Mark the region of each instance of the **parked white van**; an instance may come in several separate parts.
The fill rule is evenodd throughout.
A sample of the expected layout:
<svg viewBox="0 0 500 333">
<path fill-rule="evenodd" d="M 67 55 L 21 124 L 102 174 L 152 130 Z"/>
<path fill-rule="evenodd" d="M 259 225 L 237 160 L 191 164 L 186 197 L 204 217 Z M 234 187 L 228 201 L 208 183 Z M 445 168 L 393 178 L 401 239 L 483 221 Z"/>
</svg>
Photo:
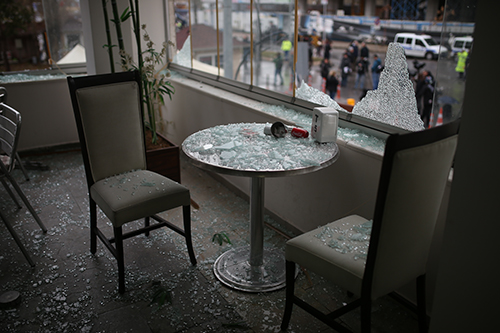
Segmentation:
<svg viewBox="0 0 500 333">
<path fill-rule="evenodd" d="M 464 36 L 466 37 L 454 37 L 450 39 L 451 51 L 451 55 L 453 56 L 462 51 L 466 49 L 470 52 L 472 48 L 473 41 L 473 37 L 469 36 Z"/>
<path fill-rule="evenodd" d="M 419 57 L 428 59 L 429 60 L 433 59 L 437 59 L 439 55 L 447 55 L 448 49 L 444 46 L 439 45 L 431 36 L 427 35 L 419 35 L 412 33 L 397 33 L 394 41 L 400 44 L 404 49 L 407 56 Z"/>
</svg>

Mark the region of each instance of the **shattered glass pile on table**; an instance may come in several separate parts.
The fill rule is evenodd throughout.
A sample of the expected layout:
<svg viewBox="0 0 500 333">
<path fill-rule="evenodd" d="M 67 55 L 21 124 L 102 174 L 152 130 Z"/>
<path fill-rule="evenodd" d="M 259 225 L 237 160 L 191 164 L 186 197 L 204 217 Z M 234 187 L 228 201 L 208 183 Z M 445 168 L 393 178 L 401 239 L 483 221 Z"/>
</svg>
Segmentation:
<svg viewBox="0 0 500 333">
<path fill-rule="evenodd" d="M 385 62 L 385 67 L 381 74 L 378 89 L 374 90 L 368 91 L 366 96 L 354 106 L 352 113 L 368 118 L 411 131 L 419 131 L 424 129 L 424 124 L 418 113 L 414 88 L 409 76 L 407 64 L 404 50 L 400 44 L 396 43 L 390 43 L 388 49 Z"/>
<path fill-rule="evenodd" d="M 188 137 L 183 144 L 184 151 L 189 153 L 193 158 L 208 164 L 240 170 L 276 171 L 305 168 L 312 166 L 318 166 L 332 158 L 336 153 L 338 148 L 335 143 L 319 144 L 312 138 L 295 138 L 288 135 L 284 138 L 277 138 L 273 136 L 264 134 L 264 128 L 266 124 L 248 123 L 239 123 L 237 124 L 220 125 L 197 132 Z"/>
</svg>

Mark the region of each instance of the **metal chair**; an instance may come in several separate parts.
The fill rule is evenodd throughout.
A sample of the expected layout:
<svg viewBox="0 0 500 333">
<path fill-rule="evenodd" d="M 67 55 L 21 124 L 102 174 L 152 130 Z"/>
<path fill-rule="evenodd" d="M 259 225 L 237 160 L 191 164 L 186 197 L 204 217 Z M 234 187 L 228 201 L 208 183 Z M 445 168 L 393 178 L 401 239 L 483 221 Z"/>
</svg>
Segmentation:
<svg viewBox="0 0 500 333">
<path fill-rule="evenodd" d="M 392 292 L 416 279 L 417 283 L 417 309 L 420 332 L 427 331 L 427 320 L 425 304 L 425 280 L 426 266 L 436 221 L 457 145 L 459 121 L 451 123 L 424 131 L 400 135 L 390 135 L 386 144 L 373 219 L 367 247 L 366 264 L 363 259 L 355 259 L 363 255 L 351 251 L 349 245 L 359 244 L 363 234 L 361 229 L 369 227 L 369 220 L 356 215 L 351 215 L 289 240 L 286 244 L 286 304 L 281 329 L 286 330 L 289 324 L 294 303 L 339 332 L 351 332 L 335 319 L 360 306 L 361 310 L 361 332 L 371 332 L 371 301 Z M 296 264 L 327 278 L 359 298 L 329 314 L 325 314 L 293 294 Z"/>
<path fill-rule="evenodd" d="M 21 170 L 24 175 L 26 180 L 29 181 L 30 179 L 28 174 L 24 166 L 18 153 L 16 151 L 15 156 L 15 160 L 18 164 Z M 7 91 L 5 87 L 0 87 L 0 111 L 5 103 L 6 105 L 7 99 Z"/>
<path fill-rule="evenodd" d="M 8 180 L 21 199 L 25 204 L 45 234 L 47 230 L 16 181 L 12 176 L 11 173 L 14 168 L 15 160 L 15 156 L 17 156 L 17 147 L 20 133 L 21 123 L 21 114 L 13 108 L 7 105 L 2 101 L 0 104 L 0 149 L 1 153 L 0 164 L 0 181 L 19 209 L 21 206 L 6 180 Z M 6 218 L 2 214 L 1 218 L 5 224 L 31 266 L 34 266 L 34 263 L 28 254 L 14 230 Z"/>
<path fill-rule="evenodd" d="M 91 252 L 96 253 L 96 241 L 98 237 L 118 261 L 119 292 L 123 293 L 125 289 L 123 240 L 141 234 L 148 235 L 151 230 L 163 227 L 168 227 L 185 237 L 191 263 L 195 265 L 196 261 L 191 238 L 190 191 L 180 184 L 156 173 L 147 170 L 145 151 L 141 81 L 139 73 L 135 71 L 82 77 L 69 77 L 68 81 L 83 157 L 89 194 L 91 241 Z M 183 218 L 184 230 L 155 214 L 183 206 Z M 112 222 L 114 237 L 107 238 L 97 224 L 97 205 Z M 124 234 L 121 227 L 125 224 L 145 217 L 145 226 Z M 150 218 L 160 223 L 150 224 Z"/>
</svg>

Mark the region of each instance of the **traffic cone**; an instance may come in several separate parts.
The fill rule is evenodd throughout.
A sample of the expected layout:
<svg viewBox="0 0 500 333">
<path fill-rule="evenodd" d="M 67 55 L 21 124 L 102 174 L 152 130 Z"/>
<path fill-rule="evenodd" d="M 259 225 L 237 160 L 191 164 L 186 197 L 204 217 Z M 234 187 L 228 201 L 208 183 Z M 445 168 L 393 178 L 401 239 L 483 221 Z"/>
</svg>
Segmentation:
<svg viewBox="0 0 500 333">
<path fill-rule="evenodd" d="M 312 86 L 312 75 L 309 74 L 308 79 L 308 85 L 311 86 Z"/>
<path fill-rule="evenodd" d="M 340 100 L 341 96 L 341 89 L 339 86 L 337 89 L 337 100 Z"/>
<path fill-rule="evenodd" d="M 439 114 L 437 120 L 436 126 L 440 126 L 443 125 L 443 108 L 441 107 L 439 111 Z"/>
<path fill-rule="evenodd" d="M 325 94 L 326 90 L 326 79 L 324 78 L 322 78 L 322 83 L 321 88 L 322 92 L 324 92 Z"/>
</svg>

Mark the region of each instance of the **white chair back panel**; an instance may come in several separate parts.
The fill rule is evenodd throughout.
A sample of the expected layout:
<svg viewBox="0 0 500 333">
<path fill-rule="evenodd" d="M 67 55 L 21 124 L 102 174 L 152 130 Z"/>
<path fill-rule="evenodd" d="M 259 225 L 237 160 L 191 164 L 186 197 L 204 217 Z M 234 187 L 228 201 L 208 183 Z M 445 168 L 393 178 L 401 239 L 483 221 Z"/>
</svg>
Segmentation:
<svg viewBox="0 0 500 333">
<path fill-rule="evenodd" d="M 428 255 L 439 210 L 453 159 L 458 137 L 458 135 L 427 145 L 400 151 L 396 155 L 394 159 L 384 212 L 378 250 L 374 270 L 372 293 L 374 299 L 390 292 L 406 284 L 418 276 L 425 273 Z"/>
<path fill-rule="evenodd" d="M 135 82 L 125 82 L 116 84 L 104 85 L 80 89 L 76 92 L 82 119 L 84 130 L 86 134 L 86 144 L 88 151 L 91 170 L 95 182 L 107 177 L 135 169 L 146 169 L 146 162 L 144 140 L 144 135 L 142 124 L 139 85 Z"/>
</svg>

